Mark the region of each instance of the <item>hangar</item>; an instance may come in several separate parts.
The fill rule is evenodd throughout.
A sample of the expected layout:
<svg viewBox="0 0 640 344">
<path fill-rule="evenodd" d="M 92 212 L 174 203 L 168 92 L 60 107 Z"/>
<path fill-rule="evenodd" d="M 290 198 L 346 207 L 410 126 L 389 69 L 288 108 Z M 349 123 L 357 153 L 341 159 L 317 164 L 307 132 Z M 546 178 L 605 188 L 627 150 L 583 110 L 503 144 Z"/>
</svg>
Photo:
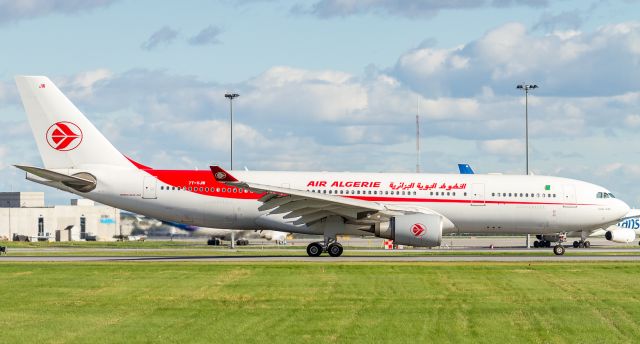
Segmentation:
<svg viewBox="0 0 640 344">
<path fill-rule="evenodd" d="M 53 241 L 69 241 L 90 240 L 113 241 L 122 235 L 120 225 L 120 210 L 109 206 L 102 205 L 86 199 L 72 199 L 69 205 L 61 205 L 45 206 L 44 192 L 0 192 L 0 238 L 6 240 Z"/>
</svg>

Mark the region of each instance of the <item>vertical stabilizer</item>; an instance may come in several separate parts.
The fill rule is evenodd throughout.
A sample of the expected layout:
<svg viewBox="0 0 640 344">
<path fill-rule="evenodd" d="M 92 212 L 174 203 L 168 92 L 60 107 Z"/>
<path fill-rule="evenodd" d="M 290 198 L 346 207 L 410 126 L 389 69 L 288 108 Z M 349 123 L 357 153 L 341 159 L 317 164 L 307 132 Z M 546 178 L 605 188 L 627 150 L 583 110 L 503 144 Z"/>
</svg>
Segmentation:
<svg viewBox="0 0 640 344">
<path fill-rule="evenodd" d="M 17 76 L 15 80 L 39 151 L 45 167 L 49 169 L 75 168 L 87 164 L 99 164 L 121 166 L 132 166 L 130 162 L 115 148 L 75 106 L 46 76 Z"/>
</svg>

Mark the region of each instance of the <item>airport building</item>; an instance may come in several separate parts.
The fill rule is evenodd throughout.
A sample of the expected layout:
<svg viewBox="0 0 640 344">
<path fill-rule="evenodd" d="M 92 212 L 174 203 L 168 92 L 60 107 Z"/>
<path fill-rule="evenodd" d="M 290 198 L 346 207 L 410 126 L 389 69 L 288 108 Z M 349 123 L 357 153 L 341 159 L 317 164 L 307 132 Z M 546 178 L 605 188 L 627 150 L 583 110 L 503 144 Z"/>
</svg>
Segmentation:
<svg viewBox="0 0 640 344">
<path fill-rule="evenodd" d="M 86 199 L 72 199 L 70 205 L 63 205 L 45 206 L 44 192 L 0 192 L 0 238 L 5 240 L 54 241 L 72 241 L 89 240 L 112 241 L 122 234 L 120 224 L 120 209 L 95 203 Z"/>
</svg>

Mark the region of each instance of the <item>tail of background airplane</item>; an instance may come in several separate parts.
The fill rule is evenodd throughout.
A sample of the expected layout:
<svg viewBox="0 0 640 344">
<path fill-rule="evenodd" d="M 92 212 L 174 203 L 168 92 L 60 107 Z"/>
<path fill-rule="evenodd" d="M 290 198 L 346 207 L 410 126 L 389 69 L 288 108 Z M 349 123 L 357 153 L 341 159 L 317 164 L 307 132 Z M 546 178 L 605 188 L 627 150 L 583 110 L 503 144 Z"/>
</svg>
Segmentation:
<svg viewBox="0 0 640 344">
<path fill-rule="evenodd" d="M 83 165 L 97 164 L 119 166 L 132 166 L 131 162 L 114 147 L 76 107 L 46 76 L 17 76 L 15 80 L 45 168 L 52 169 L 76 168 Z"/>
<path fill-rule="evenodd" d="M 474 172 L 469 164 L 458 164 L 458 169 L 459 167 L 460 174 L 474 174 Z"/>
</svg>

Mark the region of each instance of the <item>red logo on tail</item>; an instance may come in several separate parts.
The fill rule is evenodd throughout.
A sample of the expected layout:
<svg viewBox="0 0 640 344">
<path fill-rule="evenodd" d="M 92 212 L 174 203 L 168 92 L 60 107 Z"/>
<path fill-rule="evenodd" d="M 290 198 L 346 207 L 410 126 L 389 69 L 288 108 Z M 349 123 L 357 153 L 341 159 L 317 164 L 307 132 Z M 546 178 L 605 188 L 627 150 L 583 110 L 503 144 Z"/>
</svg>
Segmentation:
<svg viewBox="0 0 640 344">
<path fill-rule="evenodd" d="M 47 130 L 46 137 L 48 144 L 54 149 L 61 151 L 69 151 L 78 147 L 82 141 L 83 138 L 82 131 L 76 124 L 70 122 L 62 121 L 54 124 Z"/>
<path fill-rule="evenodd" d="M 420 237 L 424 235 L 426 231 L 426 227 L 422 224 L 420 223 L 416 223 L 411 227 L 411 231 L 414 236 L 416 237 Z"/>
</svg>

